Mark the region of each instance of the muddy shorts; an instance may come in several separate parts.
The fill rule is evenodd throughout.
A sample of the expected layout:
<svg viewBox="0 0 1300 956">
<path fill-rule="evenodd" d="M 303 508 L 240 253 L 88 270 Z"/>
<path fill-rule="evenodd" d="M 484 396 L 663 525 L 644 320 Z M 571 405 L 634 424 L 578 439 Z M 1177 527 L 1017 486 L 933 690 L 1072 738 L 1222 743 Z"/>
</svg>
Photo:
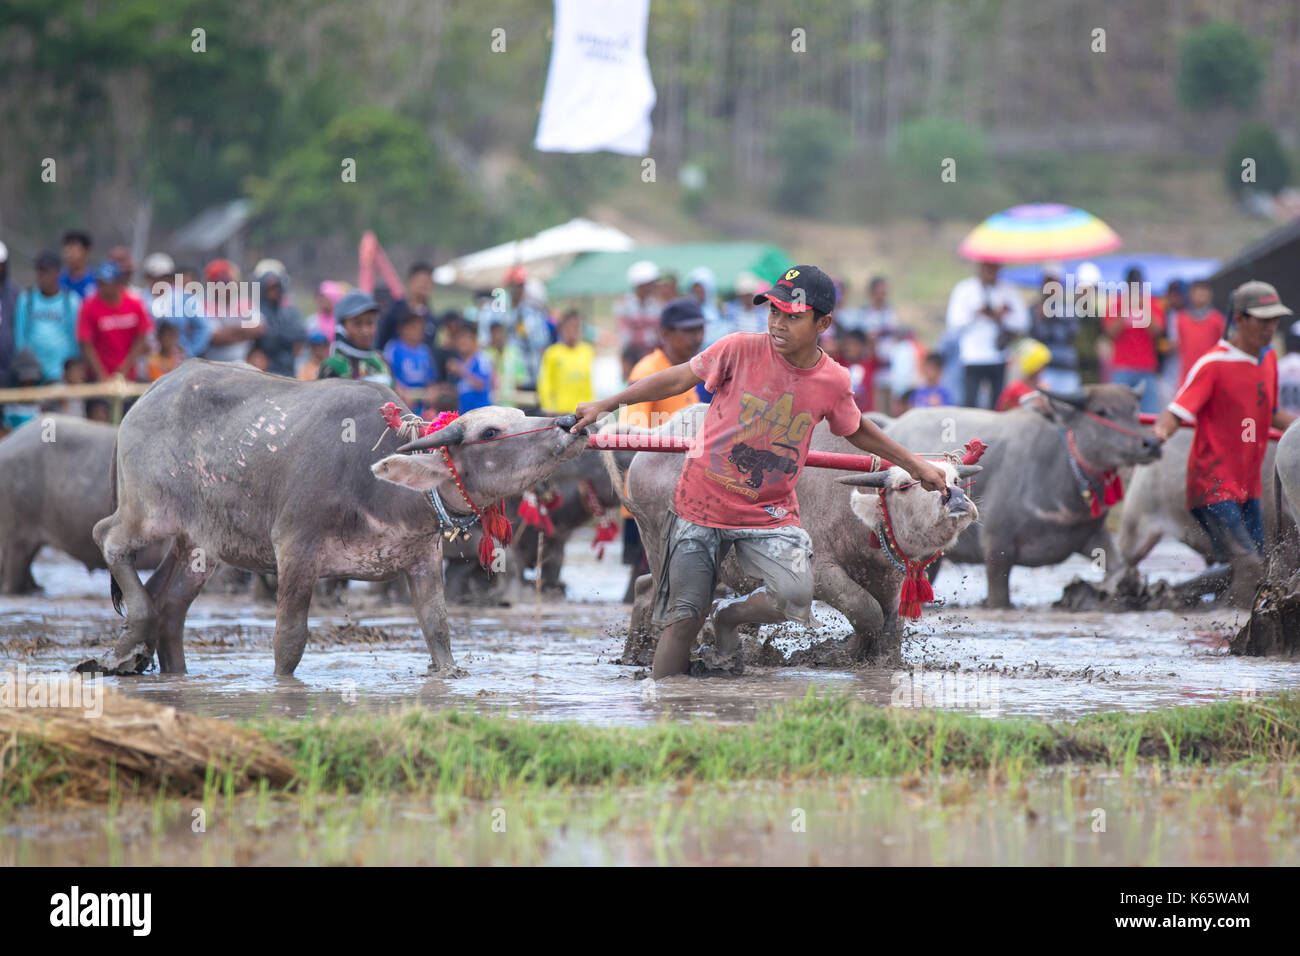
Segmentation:
<svg viewBox="0 0 1300 956">
<path fill-rule="evenodd" d="M 653 627 L 660 629 L 685 619 L 706 617 L 710 609 L 720 566 L 728 551 L 733 548 L 743 573 L 761 581 L 771 599 L 788 618 L 804 623 L 811 623 L 810 608 L 813 590 L 812 545 L 809 534 L 801 527 L 789 526 L 770 529 L 722 529 L 696 525 L 668 511 L 662 531 L 664 545 L 660 567 L 655 569 L 658 585 L 654 606 Z"/>
</svg>

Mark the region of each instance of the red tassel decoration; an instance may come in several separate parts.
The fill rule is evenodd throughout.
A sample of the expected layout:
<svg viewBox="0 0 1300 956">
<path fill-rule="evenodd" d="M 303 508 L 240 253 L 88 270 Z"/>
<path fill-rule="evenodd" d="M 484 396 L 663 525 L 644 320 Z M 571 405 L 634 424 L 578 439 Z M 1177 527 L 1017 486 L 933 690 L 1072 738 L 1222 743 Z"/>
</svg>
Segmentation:
<svg viewBox="0 0 1300 956">
<path fill-rule="evenodd" d="M 911 619 L 920 619 L 923 604 L 934 602 L 933 590 L 928 578 L 924 575 L 923 566 L 910 567 L 900 590 L 899 603 L 899 615 Z"/>
<path fill-rule="evenodd" d="M 478 549 L 479 557 L 481 566 L 487 569 L 491 569 L 493 559 L 495 555 L 496 547 L 494 540 L 488 534 L 484 533 L 481 537 Z"/>
<path fill-rule="evenodd" d="M 1122 481 L 1118 473 L 1114 473 L 1105 486 L 1104 493 L 1104 502 L 1107 507 L 1111 507 L 1120 501 L 1123 496 L 1123 490 Z"/>
<path fill-rule="evenodd" d="M 619 524 L 603 515 L 597 525 L 593 548 L 596 552 L 597 560 L 603 560 L 605 549 L 605 543 L 615 540 L 619 534 Z"/>
<path fill-rule="evenodd" d="M 527 527 L 540 527 L 540 515 L 536 494 L 530 490 L 523 494 L 518 510 L 519 516 Z"/>
<path fill-rule="evenodd" d="M 482 521 L 483 528 L 486 534 L 504 545 L 510 545 L 513 534 L 513 528 L 505 513 L 503 502 L 498 501 L 487 508 L 483 514 Z"/>
</svg>

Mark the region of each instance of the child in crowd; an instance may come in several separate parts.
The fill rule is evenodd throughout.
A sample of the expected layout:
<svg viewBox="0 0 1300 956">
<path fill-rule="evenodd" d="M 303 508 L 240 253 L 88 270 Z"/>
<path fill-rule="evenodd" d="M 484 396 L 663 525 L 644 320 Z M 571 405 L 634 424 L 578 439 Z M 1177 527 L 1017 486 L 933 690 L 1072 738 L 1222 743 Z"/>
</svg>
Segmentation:
<svg viewBox="0 0 1300 956">
<path fill-rule="evenodd" d="M 14 357 L 11 373 L 17 388 L 25 388 L 39 386 L 42 380 L 42 368 L 40 362 L 31 350 L 25 349 Z M 37 417 L 42 409 L 38 402 L 9 403 L 3 406 L 3 424 L 5 429 L 12 430 Z"/>
<path fill-rule="evenodd" d="M 319 378 L 341 378 L 379 382 L 390 387 L 393 383 L 392 375 L 383 357 L 373 346 L 378 324 L 379 312 L 377 303 L 371 295 L 360 290 L 352 290 L 342 297 L 335 308 L 336 332 L 330 356 L 321 363 Z"/>
<path fill-rule="evenodd" d="M 330 339 L 317 328 L 308 335 L 308 352 L 297 369 L 296 378 L 301 381 L 317 380 L 322 362 L 328 357 L 330 349 Z"/>
<path fill-rule="evenodd" d="M 489 333 L 489 344 L 487 350 L 497 374 L 497 386 L 496 403 L 508 407 L 519 407 L 521 402 L 518 392 L 528 380 L 528 370 L 522 353 L 518 345 L 510 339 L 508 327 L 504 322 L 497 321 L 491 323 Z"/>
<path fill-rule="evenodd" d="M 448 370 L 457 376 L 458 411 L 462 414 L 475 408 L 491 405 L 494 373 L 490 356 L 484 351 L 479 350 L 477 341 L 478 333 L 474 324 L 463 320 L 456 329 L 454 341 L 455 354 L 448 362 Z"/>
<path fill-rule="evenodd" d="M 103 423 L 111 423 L 111 410 L 109 402 L 104 399 L 89 399 L 86 403 L 86 417 L 90 420 Z"/>
<path fill-rule="evenodd" d="M 187 358 L 179 343 L 180 329 L 175 323 L 162 319 L 157 326 L 157 346 L 147 359 L 147 374 L 149 382 L 156 381 L 164 374 L 174 369 Z"/>
<path fill-rule="evenodd" d="M 912 389 L 907 396 L 908 407 L 928 407 L 953 405 L 953 398 L 947 387 L 941 384 L 945 364 L 942 354 L 932 351 L 926 355 L 921 367 L 920 374 L 922 384 Z"/>
<path fill-rule="evenodd" d="M 424 341 L 425 321 L 424 315 L 408 310 L 402 314 L 398 326 L 398 335 L 387 344 L 384 354 L 395 378 L 395 390 L 411 411 L 422 416 L 436 404 L 435 384 L 437 379 L 432 350 Z"/>
<path fill-rule="evenodd" d="M 874 382 L 880 365 L 875 352 L 873 340 L 863 331 L 855 328 L 846 330 L 839 335 L 837 361 L 849 370 L 855 402 L 860 410 L 865 412 L 874 410 Z"/>
<path fill-rule="evenodd" d="M 582 339 L 583 323 L 580 313 L 574 308 L 563 313 L 559 326 L 560 341 L 545 348 L 538 383 L 538 403 L 543 411 L 555 414 L 573 413 L 579 403 L 592 401 L 594 397 L 591 378 L 592 368 L 595 356 L 593 347 Z"/>
<path fill-rule="evenodd" d="M 1022 338 L 1013 348 L 1010 360 L 1012 379 L 1000 395 L 995 405 L 995 411 L 1001 412 L 1018 408 L 1023 398 L 1040 388 L 1040 378 L 1042 370 L 1047 366 L 1051 358 L 1051 352 L 1047 345 L 1032 338 Z"/>
<path fill-rule="evenodd" d="M 63 383 L 74 385 L 84 384 L 88 381 L 89 367 L 85 359 L 79 356 L 74 356 L 64 361 L 62 379 Z M 67 398 L 62 401 L 59 410 L 64 414 L 76 417 L 88 417 L 86 398 Z"/>
</svg>

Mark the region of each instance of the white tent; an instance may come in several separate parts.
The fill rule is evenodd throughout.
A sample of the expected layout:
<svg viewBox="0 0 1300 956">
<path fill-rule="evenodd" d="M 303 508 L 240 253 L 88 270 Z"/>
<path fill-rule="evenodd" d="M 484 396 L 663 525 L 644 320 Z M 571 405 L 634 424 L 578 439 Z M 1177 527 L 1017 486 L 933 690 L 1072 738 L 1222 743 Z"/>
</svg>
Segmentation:
<svg viewBox="0 0 1300 956">
<path fill-rule="evenodd" d="M 434 279 L 438 284 L 471 287 L 499 286 L 509 268 L 520 264 L 528 268 L 529 275 L 548 280 L 578 255 L 585 252 L 617 252 L 629 250 L 635 246 L 634 240 L 620 230 L 578 217 L 564 224 L 547 229 L 531 237 L 509 242 L 457 258 L 435 270 Z"/>
</svg>

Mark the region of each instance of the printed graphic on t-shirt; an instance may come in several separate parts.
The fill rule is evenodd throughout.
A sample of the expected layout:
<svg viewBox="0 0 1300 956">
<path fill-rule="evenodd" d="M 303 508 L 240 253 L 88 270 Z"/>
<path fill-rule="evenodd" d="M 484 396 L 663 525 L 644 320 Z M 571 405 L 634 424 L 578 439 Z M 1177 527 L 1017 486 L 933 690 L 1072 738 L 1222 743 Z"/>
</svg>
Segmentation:
<svg viewBox="0 0 1300 956">
<path fill-rule="evenodd" d="M 786 482 L 798 472 L 800 446 L 813 424 L 813 416 L 807 411 L 793 412 L 794 395 L 786 391 L 773 403 L 745 391 L 741 398 L 738 430 L 730 447 L 721 447 L 723 443 L 715 444 L 708 476 L 729 491 L 754 500 L 767 481 Z"/>
</svg>

